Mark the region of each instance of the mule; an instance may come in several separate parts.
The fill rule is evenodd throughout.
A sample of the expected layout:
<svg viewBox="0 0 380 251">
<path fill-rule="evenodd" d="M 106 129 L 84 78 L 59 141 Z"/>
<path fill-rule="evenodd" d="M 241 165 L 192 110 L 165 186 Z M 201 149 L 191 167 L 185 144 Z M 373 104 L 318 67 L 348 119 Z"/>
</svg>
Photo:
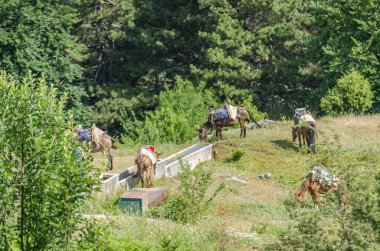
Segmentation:
<svg viewBox="0 0 380 251">
<path fill-rule="evenodd" d="M 246 125 L 245 120 L 247 119 L 248 115 L 252 121 L 260 128 L 261 127 L 254 118 L 252 114 L 249 110 L 244 107 L 238 107 L 238 111 L 237 112 L 238 116 L 234 119 L 224 119 L 216 121 L 213 121 L 213 124 L 210 120 L 206 122 L 205 122 L 201 128 L 197 130 L 199 133 L 199 141 L 203 141 L 207 139 L 208 130 L 211 129 L 215 128 L 216 136 L 218 138 L 223 139 L 222 132 L 222 128 L 225 127 L 231 127 L 236 125 L 239 124 L 241 132 L 240 133 L 240 137 L 246 137 Z"/>
<path fill-rule="evenodd" d="M 314 204 L 314 208 L 318 208 L 318 203 L 319 195 L 328 192 L 333 192 L 338 193 L 340 200 L 341 203 L 345 205 L 347 204 L 347 200 L 345 195 L 340 191 L 340 185 L 339 183 L 335 185 L 323 185 L 321 184 L 317 181 L 313 181 L 312 176 L 310 173 L 306 178 L 305 180 L 297 191 L 295 195 L 297 204 L 298 205 L 302 202 L 306 193 L 308 192 L 311 194 Z"/>
<path fill-rule="evenodd" d="M 137 166 L 137 173 L 132 176 L 135 178 L 139 176 L 142 184 L 142 187 L 144 187 L 144 174 L 146 171 L 146 183 L 148 188 L 153 187 L 153 181 L 152 183 L 154 169 L 155 169 L 158 158 L 161 154 L 162 153 L 154 153 L 156 158 L 156 162 L 154 164 L 151 159 L 151 158 L 144 154 L 138 154 L 137 158 L 135 159 L 135 163 Z"/>
<path fill-rule="evenodd" d="M 316 152 L 315 148 L 315 144 L 317 136 L 316 130 L 313 126 L 306 122 L 302 125 L 299 124 L 295 126 L 292 126 L 293 143 L 298 136 L 299 144 L 300 149 L 302 147 L 301 140 L 301 135 L 304 141 L 305 139 L 308 147 L 308 153 L 314 153 Z M 304 144 L 305 146 L 305 141 Z"/>
<path fill-rule="evenodd" d="M 89 131 L 88 129 L 88 139 L 84 140 L 80 137 L 80 128 L 75 130 L 76 133 L 79 137 L 78 137 L 81 142 L 86 141 L 90 142 L 89 143 L 89 147 L 91 148 L 91 153 L 95 153 L 100 152 L 107 153 L 108 162 L 107 165 L 107 169 L 112 170 L 113 168 L 113 157 L 111 153 L 111 149 L 117 149 L 117 148 L 114 144 L 114 138 L 98 128 L 97 128 L 95 124 L 94 123 Z"/>
</svg>

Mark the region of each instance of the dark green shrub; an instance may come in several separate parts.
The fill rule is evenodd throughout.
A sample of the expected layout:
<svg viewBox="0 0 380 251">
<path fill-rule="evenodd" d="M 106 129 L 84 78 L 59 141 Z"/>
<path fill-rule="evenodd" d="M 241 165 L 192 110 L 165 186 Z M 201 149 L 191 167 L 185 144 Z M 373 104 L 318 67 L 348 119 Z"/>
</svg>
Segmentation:
<svg viewBox="0 0 380 251">
<path fill-rule="evenodd" d="M 128 133 L 128 137 L 140 143 L 158 143 L 168 142 L 181 143 L 192 139 L 197 135 L 196 128 L 207 121 L 208 111 L 209 106 L 215 104 L 213 94 L 210 90 L 206 90 L 203 84 L 196 86 L 192 83 L 177 76 L 175 88 L 170 89 L 167 85 L 164 91 L 160 93 L 159 100 L 159 104 L 157 108 L 154 112 L 148 112 L 144 123 L 139 122 L 134 118 L 128 122 L 129 118 L 125 118 L 124 128 Z"/>
<path fill-rule="evenodd" d="M 337 85 L 328 91 L 326 95 L 321 99 L 321 109 L 326 113 L 330 115 L 334 115 L 345 114 L 349 113 L 360 114 L 368 110 L 372 106 L 374 94 L 371 90 L 370 84 L 361 74 L 356 71 L 352 71 L 352 72 L 344 76 L 337 81 Z"/>
</svg>

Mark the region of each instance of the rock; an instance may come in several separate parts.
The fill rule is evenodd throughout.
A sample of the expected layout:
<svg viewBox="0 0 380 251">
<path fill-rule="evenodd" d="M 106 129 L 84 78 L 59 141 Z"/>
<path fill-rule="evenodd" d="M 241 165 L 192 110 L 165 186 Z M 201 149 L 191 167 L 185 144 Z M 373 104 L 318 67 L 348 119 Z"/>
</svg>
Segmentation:
<svg viewBox="0 0 380 251">
<path fill-rule="evenodd" d="M 259 179 L 262 180 L 271 180 L 272 176 L 273 175 L 269 172 L 265 173 L 263 173 L 259 175 Z"/>
<path fill-rule="evenodd" d="M 249 183 L 248 182 L 242 179 L 238 178 L 234 176 L 233 176 L 230 178 L 225 179 L 228 181 L 232 181 L 240 183 L 245 185 Z"/>
</svg>

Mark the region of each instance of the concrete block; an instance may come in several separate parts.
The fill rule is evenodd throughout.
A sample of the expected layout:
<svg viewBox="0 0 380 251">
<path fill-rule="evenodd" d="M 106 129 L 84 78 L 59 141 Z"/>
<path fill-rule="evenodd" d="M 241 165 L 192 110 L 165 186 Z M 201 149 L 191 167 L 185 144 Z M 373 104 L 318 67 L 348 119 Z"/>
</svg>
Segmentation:
<svg viewBox="0 0 380 251">
<path fill-rule="evenodd" d="M 167 201 L 168 195 L 168 190 L 167 188 L 163 188 L 155 187 L 153 188 L 133 188 L 131 191 L 131 193 L 135 192 L 136 193 L 142 193 L 147 194 L 148 201 L 148 205 L 149 207 L 154 206 L 158 206 L 162 204 Z"/>
<path fill-rule="evenodd" d="M 134 192 L 130 191 L 132 192 L 127 192 L 123 194 L 120 198 L 120 207 L 123 209 L 128 211 L 132 213 L 141 213 L 147 210 L 148 208 L 148 193 Z"/>
</svg>

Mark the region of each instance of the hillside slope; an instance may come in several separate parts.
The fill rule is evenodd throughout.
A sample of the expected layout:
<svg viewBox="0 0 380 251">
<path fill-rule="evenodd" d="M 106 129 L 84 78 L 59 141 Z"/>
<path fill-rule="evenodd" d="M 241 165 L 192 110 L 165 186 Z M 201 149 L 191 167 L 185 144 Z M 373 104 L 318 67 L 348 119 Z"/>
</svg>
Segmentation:
<svg viewBox="0 0 380 251">
<path fill-rule="evenodd" d="M 213 189 L 223 182 L 227 187 L 216 197 L 213 204 L 199 222 L 193 225 L 181 225 L 165 220 L 153 220 L 145 217 L 127 216 L 117 209 L 117 195 L 106 198 L 102 197 L 98 198 L 88 206 L 88 213 L 102 213 L 118 215 L 122 218 L 107 225 L 110 232 L 111 242 L 117 245 L 126 241 L 132 241 L 137 245 L 141 245 L 155 250 L 162 246 L 163 240 L 177 243 L 179 247 L 189 250 L 252 250 L 252 248 L 262 249 L 266 245 L 274 241 L 293 224 L 290 214 L 294 209 L 294 193 L 307 173 L 316 165 L 345 165 L 344 159 L 340 159 L 339 154 L 344 153 L 353 156 L 360 155 L 361 165 L 367 165 L 371 173 L 379 173 L 379 166 L 372 164 L 379 160 L 380 146 L 380 116 L 359 117 L 323 118 L 318 121 L 318 139 L 316 145 L 317 154 L 307 154 L 307 147 L 298 148 L 297 144 L 291 142 L 290 122 L 286 121 L 270 127 L 248 131 L 246 139 L 239 138 L 239 131 L 224 131 L 225 140 L 214 142 L 217 155 L 216 159 L 205 164 L 213 173 Z M 160 180 L 155 182 L 155 186 L 167 186 L 170 190 L 170 194 L 176 194 L 177 178 Z M 272 172 L 272 181 L 260 181 L 258 175 L 264 172 Z M 231 161 L 231 157 L 236 151 L 243 152 L 242 157 L 236 161 Z M 311 206 L 311 200 L 308 196 L 304 207 L 309 210 Z M 229 180 L 232 176 L 244 181 L 242 182 Z M 331 148 L 338 149 L 334 151 L 335 157 L 331 153 Z"/>
</svg>

